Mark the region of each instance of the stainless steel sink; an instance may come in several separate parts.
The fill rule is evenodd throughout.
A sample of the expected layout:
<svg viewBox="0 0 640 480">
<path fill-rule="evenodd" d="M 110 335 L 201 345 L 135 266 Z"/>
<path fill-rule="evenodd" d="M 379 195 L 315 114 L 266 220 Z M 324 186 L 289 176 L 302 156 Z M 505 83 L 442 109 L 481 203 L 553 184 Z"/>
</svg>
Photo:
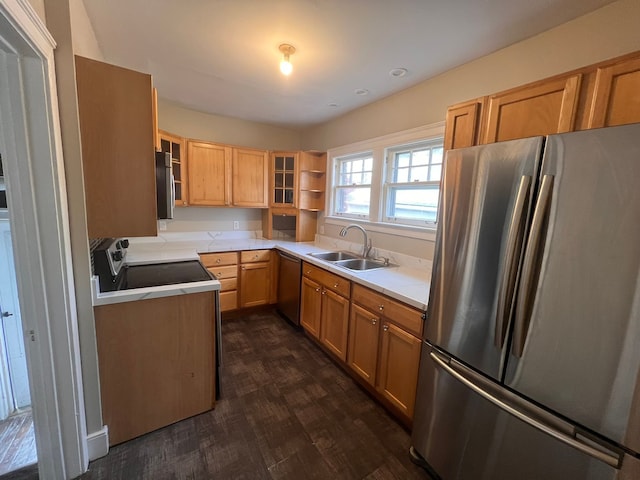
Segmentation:
<svg viewBox="0 0 640 480">
<path fill-rule="evenodd" d="M 384 268 L 390 265 L 385 262 L 370 259 L 358 258 L 354 259 L 344 260 L 335 262 L 335 265 L 354 270 L 362 271 L 363 270 L 370 270 L 380 268 Z"/>
<path fill-rule="evenodd" d="M 321 260 L 324 260 L 329 262 L 333 262 L 342 261 L 350 259 L 359 259 L 358 255 L 349 252 L 339 251 L 332 251 L 334 252 L 329 252 L 309 253 L 309 255 Z"/>
</svg>

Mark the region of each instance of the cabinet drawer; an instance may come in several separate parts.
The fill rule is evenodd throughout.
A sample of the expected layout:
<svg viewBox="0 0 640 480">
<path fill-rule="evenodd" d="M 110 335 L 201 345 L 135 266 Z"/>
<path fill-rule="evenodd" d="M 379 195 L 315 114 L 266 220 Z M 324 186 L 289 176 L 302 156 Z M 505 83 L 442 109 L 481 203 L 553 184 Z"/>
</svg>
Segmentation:
<svg viewBox="0 0 640 480">
<path fill-rule="evenodd" d="M 238 263 L 238 252 L 225 252 L 223 253 L 208 253 L 200 254 L 200 259 L 206 267 L 211 267 L 225 265 L 232 265 Z"/>
<path fill-rule="evenodd" d="M 421 338 L 423 328 L 422 311 L 409 307 L 386 296 L 359 285 L 354 285 L 352 300 L 371 311 L 376 313 L 397 324 Z"/>
<path fill-rule="evenodd" d="M 307 277 L 312 279 L 321 284 L 328 289 L 344 297 L 349 298 L 350 296 L 350 290 L 351 282 L 344 278 L 319 268 L 307 263 L 303 263 L 303 274 Z"/>
<path fill-rule="evenodd" d="M 262 262 L 268 262 L 271 257 L 271 250 L 263 250 L 241 251 L 241 263 Z"/>
<path fill-rule="evenodd" d="M 219 280 L 229 278 L 236 278 L 238 273 L 237 269 L 237 265 L 231 265 L 229 266 L 211 267 L 207 270 L 211 273 Z"/>
<path fill-rule="evenodd" d="M 233 291 L 221 292 L 220 295 L 220 309 L 222 312 L 237 309 L 238 304 L 237 297 L 237 290 L 231 290 Z"/>
<path fill-rule="evenodd" d="M 221 289 L 219 291 L 224 292 L 232 290 L 237 290 L 237 286 L 238 280 L 235 276 L 234 278 L 228 278 L 220 279 Z"/>
</svg>

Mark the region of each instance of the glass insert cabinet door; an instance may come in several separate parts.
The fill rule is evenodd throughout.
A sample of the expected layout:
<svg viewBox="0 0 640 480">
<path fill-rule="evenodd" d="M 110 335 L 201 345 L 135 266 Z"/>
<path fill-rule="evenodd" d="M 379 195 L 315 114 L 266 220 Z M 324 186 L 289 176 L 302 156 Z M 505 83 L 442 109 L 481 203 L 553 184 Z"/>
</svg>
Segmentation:
<svg viewBox="0 0 640 480">
<path fill-rule="evenodd" d="M 273 153 L 273 179 L 272 206 L 285 206 L 290 207 L 295 205 L 295 182 L 296 154 L 292 153 Z"/>
</svg>

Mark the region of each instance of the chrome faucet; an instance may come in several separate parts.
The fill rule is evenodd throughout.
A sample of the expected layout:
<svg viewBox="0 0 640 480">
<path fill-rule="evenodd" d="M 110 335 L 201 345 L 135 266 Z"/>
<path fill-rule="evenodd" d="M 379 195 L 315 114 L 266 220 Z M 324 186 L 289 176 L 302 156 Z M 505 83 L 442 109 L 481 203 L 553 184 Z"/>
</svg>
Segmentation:
<svg viewBox="0 0 640 480">
<path fill-rule="evenodd" d="M 371 241 L 368 237 L 367 233 L 365 229 L 359 225 L 355 224 L 350 224 L 343 228 L 342 228 L 339 234 L 342 237 L 346 236 L 347 232 L 352 228 L 356 228 L 360 230 L 363 234 L 364 238 L 363 243 L 363 250 L 362 254 L 363 258 L 367 258 L 369 254 L 372 247 Z"/>
</svg>

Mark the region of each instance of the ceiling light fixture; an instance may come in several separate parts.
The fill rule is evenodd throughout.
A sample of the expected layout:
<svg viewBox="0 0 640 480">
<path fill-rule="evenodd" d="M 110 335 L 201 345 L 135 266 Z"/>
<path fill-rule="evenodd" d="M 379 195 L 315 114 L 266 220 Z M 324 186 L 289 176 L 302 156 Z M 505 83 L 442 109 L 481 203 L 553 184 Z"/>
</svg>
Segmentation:
<svg viewBox="0 0 640 480">
<path fill-rule="evenodd" d="M 398 78 L 398 77 L 402 77 L 406 75 L 408 71 L 404 68 L 394 68 L 396 69 L 392 69 L 389 73 L 390 76 Z"/>
<path fill-rule="evenodd" d="M 280 63 L 280 70 L 283 74 L 288 76 L 292 71 L 292 65 L 290 61 L 290 55 L 294 55 L 296 48 L 288 44 L 281 44 L 279 47 L 279 51 L 283 54 L 283 58 Z"/>
</svg>

